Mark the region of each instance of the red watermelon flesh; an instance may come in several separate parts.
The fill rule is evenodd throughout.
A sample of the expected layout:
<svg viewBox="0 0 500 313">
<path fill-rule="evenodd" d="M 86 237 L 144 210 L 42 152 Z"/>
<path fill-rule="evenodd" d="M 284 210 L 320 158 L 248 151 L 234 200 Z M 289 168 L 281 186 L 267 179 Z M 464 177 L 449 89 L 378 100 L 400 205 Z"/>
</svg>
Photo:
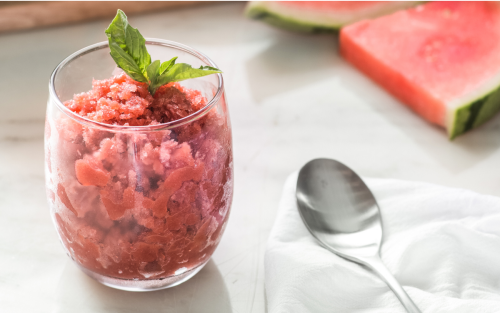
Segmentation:
<svg viewBox="0 0 500 313">
<path fill-rule="evenodd" d="M 500 109 L 499 93 L 495 91 L 500 87 L 500 7 L 497 3 L 487 2 L 434 2 L 372 20 L 365 20 L 346 27 L 340 33 L 341 54 L 350 62 L 430 122 L 446 127 L 451 139 L 484 122 Z"/>
</svg>

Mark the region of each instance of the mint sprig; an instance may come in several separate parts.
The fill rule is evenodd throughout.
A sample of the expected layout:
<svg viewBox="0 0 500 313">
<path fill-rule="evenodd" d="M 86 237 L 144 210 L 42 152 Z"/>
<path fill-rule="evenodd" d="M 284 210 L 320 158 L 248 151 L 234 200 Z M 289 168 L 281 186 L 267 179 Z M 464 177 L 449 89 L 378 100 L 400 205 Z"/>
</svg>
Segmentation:
<svg viewBox="0 0 500 313">
<path fill-rule="evenodd" d="M 111 56 L 119 67 L 127 73 L 132 79 L 149 84 L 148 90 L 153 96 L 158 88 L 171 82 L 175 82 L 200 77 L 217 73 L 222 73 L 219 69 L 207 66 L 202 66 L 199 68 L 194 68 L 190 65 L 185 63 L 180 63 L 176 64 L 177 57 L 162 63 L 158 60 L 151 62 L 151 57 L 148 52 L 145 43 L 145 39 L 136 28 L 131 27 L 128 23 L 127 17 L 123 11 L 118 10 L 117 14 L 105 32 L 108 38 Z"/>
<path fill-rule="evenodd" d="M 201 67 L 197 69 L 186 63 L 181 63 L 175 64 L 177 57 L 175 57 L 169 61 L 165 62 L 160 65 L 160 61 L 155 61 L 149 66 L 147 71 L 150 82 L 148 89 L 153 96 L 158 88 L 170 82 L 175 82 L 204 76 L 217 73 L 221 73 L 221 71 L 215 68 L 209 67 Z"/>
</svg>

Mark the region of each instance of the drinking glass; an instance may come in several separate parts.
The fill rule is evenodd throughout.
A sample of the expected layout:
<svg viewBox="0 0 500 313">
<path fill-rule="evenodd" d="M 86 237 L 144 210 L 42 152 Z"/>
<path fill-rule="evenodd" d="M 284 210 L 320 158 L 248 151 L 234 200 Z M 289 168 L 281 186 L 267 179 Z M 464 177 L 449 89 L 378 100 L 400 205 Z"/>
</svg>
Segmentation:
<svg viewBox="0 0 500 313">
<path fill-rule="evenodd" d="M 201 270 L 208 261 L 220 241 L 228 219 L 233 193 L 233 163 L 231 129 L 223 82 L 222 74 L 211 75 L 181 82 L 182 86 L 199 92 L 206 100 L 206 105 L 194 113 L 183 118 L 163 124 L 144 126 L 123 126 L 106 124 L 87 119 L 69 110 L 63 103 L 75 95 L 92 89 L 92 80 L 108 79 L 118 69 L 110 56 L 108 42 L 101 42 L 78 51 L 67 58 L 56 67 L 50 78 L 45 131 L 45 167 L 46 187 L 51 216 L 62 244 L 68 255 L 82 271 L 99 282 L 115 288 L 133 291 L 144 291 L 168 288 L 184 282 Z M 187 46 L 174 42 L 156 39 L 147 39 L 146 44 L 153 60 L 168 60 L 175 56 L 179 57 L 178 61 L 190 64 L 194 67 L 205 66 L 217 67 L 207 56 Z"/>
</svg>

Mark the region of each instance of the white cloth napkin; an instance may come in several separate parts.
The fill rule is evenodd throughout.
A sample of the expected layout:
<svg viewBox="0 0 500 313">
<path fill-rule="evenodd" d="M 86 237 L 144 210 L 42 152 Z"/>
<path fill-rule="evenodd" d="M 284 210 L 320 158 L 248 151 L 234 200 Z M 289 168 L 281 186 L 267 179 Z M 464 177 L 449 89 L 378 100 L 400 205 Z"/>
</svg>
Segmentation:
<svg viewBox="0 0 500 313">
<path fill-rule="evenodd" d="M 435 312 L 500 313 L 500 198 L 482 195 L 466 190 L 448 188 L 431 184 L 383 179 L 364 179 L 376 197 L 381 210 L 384 228 L 384 237 L 381 252 L 382 260 L 423 312 Z M 277 218 L 268 242 L 265 255 L 265 285 L 269 313 L 374 312 L 406 312 L 390 289 L 376 276 L 357 264 L 344 260 L 321 247 L 305 228 L 297 210 L 295 195 L 297 173 L 293 173 L 286 181 Z"/>
</svg>

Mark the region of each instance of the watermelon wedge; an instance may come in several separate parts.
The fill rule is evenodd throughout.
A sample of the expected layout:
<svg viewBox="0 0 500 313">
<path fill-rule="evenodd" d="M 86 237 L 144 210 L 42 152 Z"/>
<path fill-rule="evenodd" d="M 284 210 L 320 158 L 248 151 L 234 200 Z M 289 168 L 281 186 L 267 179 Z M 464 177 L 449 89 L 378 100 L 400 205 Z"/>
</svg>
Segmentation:
<svg viewBox="0 0 500 313">
<path fill-rule="evenodd" d="M 278 27 L 294 31 L 309 32 L 317 33 L 320 32 L 335 32 L 345 25 L 367 18 L 371 18 L 391 13 L 396 11 L 414 6 L 420 2 L 416 1 L 352 1 L 250 1 L 246 9 L 246 15 L 252 18 L 261 20 Z"/>
<path fill-rule="evenodd" d="M 428 121 L 445 127 L 451 139 L 482 124 L 500 110 L 500 4 L 492 2 L 434 2 L 372 20 L 365 20 L 343 28 L 340 34 L 341 53 L 350 62 Z"/>
</svg>

